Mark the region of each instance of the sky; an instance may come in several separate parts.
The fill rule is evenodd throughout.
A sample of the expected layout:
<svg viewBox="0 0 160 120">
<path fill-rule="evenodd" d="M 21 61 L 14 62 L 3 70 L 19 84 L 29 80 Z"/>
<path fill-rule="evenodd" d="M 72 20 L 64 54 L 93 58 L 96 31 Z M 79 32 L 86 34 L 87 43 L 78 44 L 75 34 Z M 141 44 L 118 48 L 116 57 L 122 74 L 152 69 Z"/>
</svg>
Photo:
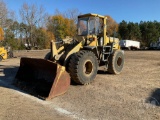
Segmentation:
<svg viewBox="0 0 160 120">
<path fill-rule="evenodd" d="M 160 0 L 4 0 L 4 1 L 9 9 L 14 11 L 18 14 L 17 15 L 19 14 L 19 9 L 20 9 L 24 2 L 30 4 L 43 5 L 46 11 L 47 12 L 51 15 L 53 15 L 54 14 L 56 9 L 57 9 L 62 12 L 64 12 L 68 10 L 69 9 L 78 9 L 82 14 L 89 13 L 94 13 L 102 15 L 109 15 L 118 23 L 119 23 L 123 20 L 124 20 L 128 22 L 137 22 L 139 23 L 141 21 L 153 21 L 155 20 L 160 22 Z"/>
</svg>

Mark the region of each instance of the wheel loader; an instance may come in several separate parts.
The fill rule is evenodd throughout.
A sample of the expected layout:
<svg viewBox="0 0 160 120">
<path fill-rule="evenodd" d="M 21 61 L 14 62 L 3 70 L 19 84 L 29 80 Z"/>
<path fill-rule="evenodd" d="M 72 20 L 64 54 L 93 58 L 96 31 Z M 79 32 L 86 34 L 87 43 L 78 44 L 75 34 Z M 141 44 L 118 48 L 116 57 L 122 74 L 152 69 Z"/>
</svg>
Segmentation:
<svg viewBox="0 0 160 120">
<path fill-rule="evenodd" d="M 0 61 L 7 59 L 7 51 L 4 47 L 0 46 Z M 0 43 L 3 39 L 4 41 L 4 32 L 2 28 L 0 26 Z"/>
<path fill-rule="evenodd" d="M 0 61 L 7 59 L 7 55 L 8 57 L 7 52 L 7 51 L 4 47 L 0 47 Z"/>
<path fill-rule="evenodd" d="M 45 99 L 50 99 L 54 97 L 62 94 L 66 92 L 70 84 L 70 80 L 74 81 L 76 84 L 85 85 L 91 83 L 95 79 L 99 66 L 105 66 L 108 72 L 112 74 L 120 74 L 123 68 L 124 62 L 124 52 L 120 48 L 119 44 L 119 40 L 115 38 L 107 37 L 107 17 L 96 14 L 88 13 L 90 14 L 86 14 L 78 16 L 78 25 L 77 36 L 71 41 L 59 41 L 55 42 L 51 41 L 51 51 L 46 55 L 44 59 L 30 58 L 21 58 L 20 66 L 15 78 L 16 78 L 16 85 L 31 92 L 36 94 Z"/>
<path fill-rule="evenodd" d="M 3 47 L 5 46 L 0 46 L 0 61 L 5 60 L 5 59 L 13 57 L 13 52 L 11 51 L 11 47 L 7 46 Z M 4 32 L 2 28 L 0 26 L 0 42 L 2 42 L 4 39 Z M 0 44 L 1 44 L 2 43 L 0 43 Z"/>
<path fill-rule="evenodd" d="M 0 61 L 5 60 L 9 58 L 12 58 L 13 57 L 13 53 L 11 49 L 9 48 L 11 47 L 0 47 Z"/>
</svg>

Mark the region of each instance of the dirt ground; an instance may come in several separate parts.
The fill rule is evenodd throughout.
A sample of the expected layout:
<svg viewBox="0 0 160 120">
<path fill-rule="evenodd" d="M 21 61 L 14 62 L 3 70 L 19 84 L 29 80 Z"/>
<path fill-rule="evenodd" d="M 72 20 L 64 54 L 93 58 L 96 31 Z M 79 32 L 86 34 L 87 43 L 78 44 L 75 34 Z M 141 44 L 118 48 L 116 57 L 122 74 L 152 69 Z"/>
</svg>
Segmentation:
<svg viewBox="0 0 160 120">
<path fill-rule="evenodd" d="M 5 60 L 0 63 L 0 120 L 29 120 L 70 120 L 74 119 L 79 120 L 143 120 L 141 119 L 148 120 L 160 120 L 160 51 L 125 51 L 125 65 L 123 71 L 120 75 L 115 75 L 109 74 L 104 71 L 99 71 L 94 82 L 89 85 L 84 86 L 76 85 L 71 85 L 67 93 L 61 96 L 55 98 L 49 101 L 44 101 L 25 92 L 20 90 L 13 85 L 12 84 L 15 75 L 19 67 L 20 57 L 28 57 L 43 58 L 48 51 L 48 50 L 41 51 L 15 51 L 14 54 L 15 58 Z"/>
</svg>

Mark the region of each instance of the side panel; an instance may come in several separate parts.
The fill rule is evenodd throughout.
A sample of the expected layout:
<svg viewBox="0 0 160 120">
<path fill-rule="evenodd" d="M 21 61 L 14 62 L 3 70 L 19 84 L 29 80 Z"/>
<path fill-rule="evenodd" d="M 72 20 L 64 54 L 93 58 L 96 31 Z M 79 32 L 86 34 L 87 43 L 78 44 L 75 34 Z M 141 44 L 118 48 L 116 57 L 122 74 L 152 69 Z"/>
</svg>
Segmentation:
<svg viewBox="0 0 160 120">
<path fill-rule="evenodd" d="M 129 40 L 127 40 L 127 44 L 128 42 L 127 47 L 129 47 L 133 45 L 133 42 Z"/>
<path fill-rule="evenodd" d="M 121 40 L 120 42 L 120 46 L 123 47 L 127 48 L 130 47 L 140 48 L 140 42 L 131 40 Z"/>
<path fill-rule="evenodd" d="M 108 41 L 111 43 L 113 43 L 114 41 L 113 49 L 120 49 L 119 40 L 118 38 L 111 37 L 107 37 Z"/>
</svg>

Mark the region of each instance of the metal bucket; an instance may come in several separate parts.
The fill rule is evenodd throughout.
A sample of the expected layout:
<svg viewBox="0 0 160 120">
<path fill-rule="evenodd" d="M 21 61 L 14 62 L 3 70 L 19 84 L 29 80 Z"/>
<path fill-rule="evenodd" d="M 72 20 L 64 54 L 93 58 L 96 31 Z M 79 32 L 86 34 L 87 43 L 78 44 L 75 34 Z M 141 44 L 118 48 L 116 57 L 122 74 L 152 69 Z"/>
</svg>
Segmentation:
<svg viewBox="0 0 160 120">
<path fill-rule="evenodd" d="M 65 71 L 65 67 L 47 60 L 42 59 L 30 58 L 21 58 L 20 65 L 19 69 L 15 77 L 16 81 L 16 86 L 20 87 L 21 89 L 25 90 L 31 94 L 36 95 L 44 99 L 52 99 L 52 98 L 65 93 L 67 90 L 70 84 L 70 78 L 69 74 Z"/>
</svg>

